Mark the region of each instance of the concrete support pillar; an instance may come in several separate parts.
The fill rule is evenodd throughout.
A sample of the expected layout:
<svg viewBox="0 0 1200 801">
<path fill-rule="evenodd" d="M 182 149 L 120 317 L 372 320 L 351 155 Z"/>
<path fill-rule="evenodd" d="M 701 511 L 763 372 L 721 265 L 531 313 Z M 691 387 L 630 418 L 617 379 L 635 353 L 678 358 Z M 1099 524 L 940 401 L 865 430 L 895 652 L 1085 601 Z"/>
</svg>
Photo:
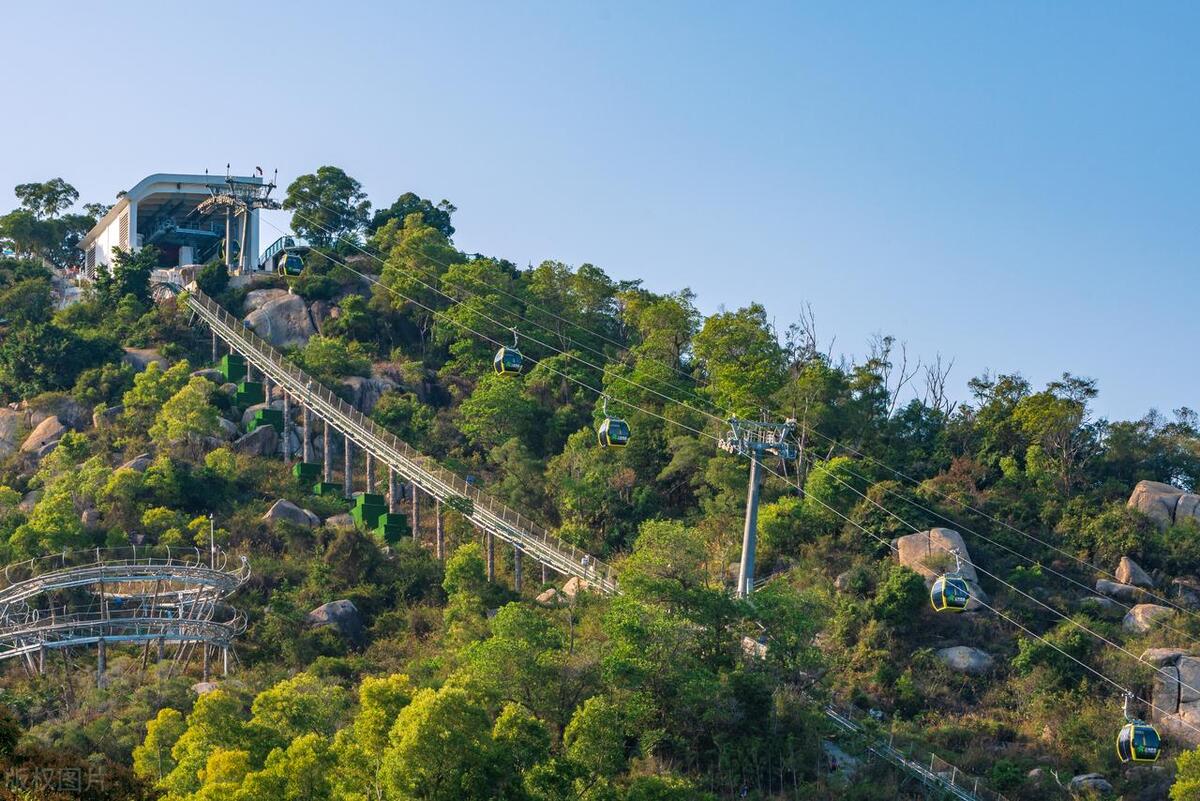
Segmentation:
<svg viewBox="0 0 1200 801">
<path fill-rule="evenodd" d="M 394 468 L 389 467 L 388 484 L 388 502 L 389 512 L 395 514 L 399 513 L 399 484 L 398 475 Z"/>
<path fill-rule="evenodd" d="M 348 436 L 344 436 L 343 440 L 344 448 L 344 469 L 343 482 L 344 496 L 349 498 L 353 491 L 353 456 L 352 443 Z"/>
<path fill-rule="evenodd" d="M 436 558 L 440 561 L 444 561 L 445 557 L 445 541 L 443 523 L 442 505 L 440 500 L 435 501 L 435 534 Z"/>
<path fill-rule="evenodd" d="M 542 585 L 546 585 L 548 578 L 547 571 L 547 567 L 544 562 L 541 565 L 541 581 Z"/>
<path fill-rule="evenodd" d="M 269 377 L 264 375 L 263 381 L 264 391 L 264 401 L 269 408 L 272 401 L 272 383 Z"/>
<path fill-rule="evenodd" d="M 201 644 L 202 652 L 202 680 L 206 683 L 209 679 L 209 647 L 206 642 Z"/>
<path fill-rule="evenodd" d="M 97 644 L 97 686 L 103 686 L 105 682 L 106 664 L 106 642 L 102 637 Z"/>
<path fill-rule="evenodd" d="M 520 593 L 522 589 L 523 569 L 522 559 L 523 555 L 522 549 L 518 546 L 514 546 L 514 588 L 517 593 Z"/>
<path fill-rule="evenodd" d="M 290 396 L 285 391 L 282 398 L 283 406 L 282 412 L 283 416 L 283 440 L 282 451 L 285 464 L 289 464 L 291 460 L 290 434 L 292 426 L 291 421 Z"/>
<path fill-rule="evenodd" d="M 37 667 L 39 675 L 44 675 L 45 671 L 45 663 L 46 647 L 44 643 L 40 643 L 38 650 L 38 656 Z"/>
<path fill-rule="evenodd" d="M 222 676 L 228 676 L 229 668 L 229 651 L 228 647 L 222 647 Z"/>
<path fill-rule="evenodd" d="M 157 662 L 162 662 L 165 656 L 165 638 L 159 637 L 157 641 Z"/>
<path fill-rule="evenodd" d="M 375 462 L 373 457 L 369 452 L 365 456 L 365 468 L 366 490 L 369 493 L 374 492 L 375 482 Z"/>
<path fill-rule="evenodd" d="M 495 543 L 493 534 L 490 530 L 485 533 L 486 551 L 486 569 L 487 579 L 490 583 L 495 580 Z"/>
<path fill-rule="evenodd" d="M 326 483 L 331 483 L 333 477 L 331 445 L 332 447 L 331 427 L 328 422 L 324 422 L 323 427 L 323 481 Z"/>
<path fill-rule="evenodd" d="M 302 410 L 302 461 L 311 463 L 313 460 L 313 450 L 311 436 L 311 427 L 310 410 L 305 406 Z"/>
<path fill-rule="evenodd" d="M 211 335 L 211 351 L 212 361 L 215 365 L 218 360 L 218 351 L 217 336 L 214 329 Z"/>
<path fill-rule="evenodd" d="M 414 481 L 411 485 L 412 496 L 411 501 L 412 527 L 412 535 L 414 540 L 419 540 L 419 495 L 417 490 L 417 486 Z"/>
</svg>

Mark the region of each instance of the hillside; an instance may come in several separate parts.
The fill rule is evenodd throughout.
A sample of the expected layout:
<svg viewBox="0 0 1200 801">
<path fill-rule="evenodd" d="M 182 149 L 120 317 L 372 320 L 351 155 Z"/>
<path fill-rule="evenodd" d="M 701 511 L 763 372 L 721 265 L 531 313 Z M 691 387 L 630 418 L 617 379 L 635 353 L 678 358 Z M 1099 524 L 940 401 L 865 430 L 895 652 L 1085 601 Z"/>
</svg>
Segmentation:
<svg viewBox="0 0 1200 801">
<path fill-rule="evenodd" d="M 158 662 L 138 645 L 112 645 L 99 687 L 93 651 L 49 658 L 40 674 L 21 658 L 0 662 L 0 756 L 10 779 L 0 798 L 629 800 L 719 798 L 884 799 L 921 797 L 922 788 L 865 748 L 887 740 L 1009 799 L 1067 798 L 1071 791 L 1134 799 L 1200 797 L 1200 615 L 1200 418 L 1188 408 L 1129 421 L 1099 419 L 1091 409 L 1101 387 L 1073 373 L 1037 388 L 1015 371 L 971 378 L 967 403 L 954 401 L 955 377 L 940 357 L 924 368 L 891 336 L 874 338 L 863 360 L 836 357 L 808 313 L 780 329 L 760 304 L 703 317 L 687 288 L 660 295 L 589 264 L 544 263 L 522 269 L 498 256 L 462 253 L 454 246 L 453 206 L 406 195 L 372 217 L 358 189 L 340 203 L 310 189 L 334 178 L 326 167 L 288 189 L 293 229 L 312 243 L 297 274 L 232 276 L 217 262 L 197 271 L 197 286 L 373 422 L 618 574 L 620 594 L 610 595 L 522 560 L 519 592 L 513 550 L 497 542 L 491 582 L 485 541 L 463 510 L 416 493 L 415 536 L 356 526 L 341 492 L 315 493 L 291 471 L 306 449 L 343 470 L 344 446 L 314 425 L 305 444 L 298 409 L 283 431 L 255 424 L 267 408 L 216 369 L 214 343 L 177 296 L 152 288 L 153 247 L 125 255 L 74 304 L 56 304 L 71 248 L 0 229 L 17 253 L 0 268 L 0 563 L 97 548 L 220 549 L 249 559 L 250 577 L 227 601 L 247 616 L 227 677 L 195 658 Z M 717 447 L 731 417 L 794 421 L 795 459 L 764 458 L 755 594 L 736 599 L 749 461 Z M 1121 765 L 1114 749 L 1126 689 L 1134 694 L 1133 712 L 1159 726 L 1167 748 L 1157 765 Z M 956 546 L 973 600 L 964 614 L 933 612 L 927 584 L 954 567 Z M 628 423 L 628 446 L 602 448 L 596 433 L 607 416 Z M 866 739 L 841 734 L 822 710 L 827 703 L 864 723 Z M 499 346 L 520 350 L 522 370 L 500 375 L 492 363 Z M 367 488 L 364 456 L 352 453 L 355 489 L 386 493 L 386 473 Z M 390 500 L 412 527 L 414 492 Z"/>
</svg>

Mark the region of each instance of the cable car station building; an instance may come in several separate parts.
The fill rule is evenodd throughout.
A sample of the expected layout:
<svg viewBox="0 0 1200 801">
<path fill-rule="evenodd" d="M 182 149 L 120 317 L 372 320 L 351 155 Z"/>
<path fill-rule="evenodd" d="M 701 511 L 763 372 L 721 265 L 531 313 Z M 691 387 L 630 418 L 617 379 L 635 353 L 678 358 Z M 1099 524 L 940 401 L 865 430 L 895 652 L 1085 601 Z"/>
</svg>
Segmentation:
<svg viewBox="0 0 1200 801">
<path fill-rule="evenodd" d="M 257 268 L 259 241 L 259 212 L 270 186 L 260 177 L 175 174 L 160 173 L 148 176 L 120 196 L 119 200 L 77 246 L 84 252 L 84 276 L 93 280 L 101 269 L 111 269 L 117 248 L 132 251 L 151 244 L 160 250 L 160 267 L 169 268 L 205 263 L 223 255 L 232 272 Z"/>
</svg>

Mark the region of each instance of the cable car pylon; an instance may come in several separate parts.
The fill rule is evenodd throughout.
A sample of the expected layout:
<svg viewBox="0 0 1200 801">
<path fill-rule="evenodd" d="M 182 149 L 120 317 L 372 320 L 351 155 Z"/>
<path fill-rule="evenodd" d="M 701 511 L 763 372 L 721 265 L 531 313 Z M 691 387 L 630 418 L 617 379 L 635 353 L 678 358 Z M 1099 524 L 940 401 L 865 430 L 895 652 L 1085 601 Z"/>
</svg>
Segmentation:
<svg viewBox="0 0 1200 801">
<path fill-rule="evenodd" d="M 757 530 L 757 518 L 762 478 L 762 462 L 765 456 L 775 456 L 784 462 L 796 459 L 796 448 L 792 442 L 797 420 L 790 418 L 782 423 L 763 420 L 759 421 L 744 420 L 735 416 L 729 419 L 730 432 L 719 440 L 718 447 L 732 454 L 749 457 L 751 461 L 742 548 L 736 594 L 740 598 L 746 598 L 753 592 Z"/>
</svg>

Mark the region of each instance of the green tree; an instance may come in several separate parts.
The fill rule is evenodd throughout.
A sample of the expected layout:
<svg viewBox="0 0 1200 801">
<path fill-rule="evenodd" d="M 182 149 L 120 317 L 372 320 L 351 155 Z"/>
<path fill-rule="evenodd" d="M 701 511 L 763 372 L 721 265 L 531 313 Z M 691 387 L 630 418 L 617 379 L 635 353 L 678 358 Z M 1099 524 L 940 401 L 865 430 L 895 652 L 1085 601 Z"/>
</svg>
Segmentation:
<svg viewBox="0 0 1200 801">
<path fill-rule="evenodd" d="M 924 580 L 921 576 L 907 567 L 888 562 L 883 579 L 878 584 L 871 608 L 874 617 L 897 629 L 906 630 L 913 628 L 919 619 L 919 613 L 927 601 L 928 595 Z"/>
<path fill-rule="evenodd" d="M 153 426 L 149 430 L 150 436 L 161 446 L 189 442 L 193 443 L 216 435 L 220 430 L 217 410 L 211 403 L 211 395 L 215 388 L 211 382 L 199 376 L 193 376 L 187 384 L 164 403 Z"/>
<path fill-rule="evenodd" d="M 301 175 L 289 185 L 282 207 L 293 212 L 291 229 L 315 245 L 322 247 L 335 246 L 345 236 L 354 241 L 369 219 L 370 204 L 359 182 L 348 175 L 340 167 L 322 166 L 313 174 Z"/>
<path fill-rule="evenodd" d="M 494 797 L 493 788 L 498 778 L 497 749 L 491 735 L 492 725 L 482 707 L 472 702 L 464 690 L 446 687 L 437 692 L 427 689 L 419 691 L 400 713 L 390 734 L 390 744 L 384 755 L 382 770 L 385 786 L 392 798 L 425 801 L 464 801 Z"/>
<path fill-rule="evenodd" d="M 369 355 L 359 342 L 346 340 L 339 337 L 331 337 L 318 335 L 310 338 L 301 352 L 296 355 L 296 359 L 304 369 L 310 372 L 319 379 L 326 382 L 349 375 L 370 375 L 371 364 Z"/>
<path fill-rule="evenodd" d="M 176 764 L 171 754 L 173 747 L 187 728 L 183 714 L 172 708 L 168 707 L 160 710 L 156 716 L 147 723 L 145 740 L 132 751 L 133 768 L 136 775 L 156 783 L 160 781 L 175 768 Z"/>
<path fill-rule="evenodd" d="M 134 377 L 131 389 L 124 393 L 122 400 L 124 417 L 137 428 L 147 429 L 152 425 L 159 410 L 168 400 L 188 384 L 191 367 L 185 359 L 164 370 L 158 362 L 150 362 L 145 369 Z"/>
<path fill-rule="evenodd" d="M 520 382 L 511 377 L 488 373 L 480 380 L 471 394 L 464 400 L 459 409 L 460 429 L 472 444 L 484 450 L 491 449 L 513 438 L 527 444 L 532 437 L 536 411 L 534 402 L 522 393 Z"/>
<path fill-rule="evenodd" d="M 145 246 L 133 251 L 115 248 L 113 262 L 108 270 L 100 270 L 93 286 L 103 306 L 114 308 L 126 295 L 131 295 L 143 306 L 150 304 L 150 277 L 153 270 L 157 268 L 160 256 L 159 250 L 153 246 Z"/>
<path fill-rule="evenodd" d="M 786 376 L 783 350 L 768 319 L 766 309 L 757 303 L 735 312 L 722 312 L 708 318 L 694 340 L 695 351 L 710 378 L 712 390 L 719 405 L 742 416 L 756 416 L 782 386 Z"/>
<path fill-rule="evenodd" d="M 436 204 L 411 192 L 405 192 L 389 208 L 378 210 L 370 222 L 369 230 L 372 234 L 392 220 L 398 220 L 401 224 L 412 214 L 418 215 L 422 223 L 437 230 L 449 240 L 456 231 L 451 222 L 451 216 L 458 209 L 445 198 Z"/>
<path fill-rule="evenodd" d="M 1183 752 L 1176 757 L 1175 766 L 1176 770 L 1174 782 L 1170 789 L 1170 801 L 1200 801 L 1200 749 L 1191 749 Z"/>
<path fill-rule="evenodd" d="M 72 186 L 61 178 L 55 178 L 44 182 L 20 184 L 14 188 L 14 193 L 20 201 L 23 207 L 32 213 L 39 219 L 56 217 L 59 213 L 72 205 L 79 197 L 78 191 Z"/>
</svg>

